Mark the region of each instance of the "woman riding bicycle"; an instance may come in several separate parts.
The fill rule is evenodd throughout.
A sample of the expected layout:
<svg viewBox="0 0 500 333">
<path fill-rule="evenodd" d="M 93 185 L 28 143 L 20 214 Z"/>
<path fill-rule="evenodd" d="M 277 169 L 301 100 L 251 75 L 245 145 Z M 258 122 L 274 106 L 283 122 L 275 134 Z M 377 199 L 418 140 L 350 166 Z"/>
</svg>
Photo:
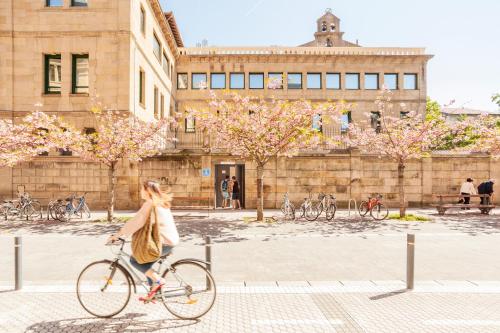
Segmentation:
<svg viewBox="0 0 500 333">
<path fill-rule="evenodd" d="M 130 220 L 115 234 L 109 237 L 107 243 L 111 243 L 116 241 L 121 237 L 127 237 L 132 235 L 141 229 L 149 219 L 152 209 L 156 208 L 156 218 L 159 228 L 162 247 L 162 256 L 169 254 L 173 248 L 179 243 L 179 235 L 170 209 L 171 205 L 172 195 L 160 189 L 160 185 L 156 182 L 150 180 L 143 183 L 141 191 L 141 197 L 145 202 L 135 216 Z M 144 263 L 139 263 L 132 255 L 130 262 L 136 269 L 145 274 L 151 289 L 150 293 L 147 295 L 146 300 L 152 298 L 159 289 L 163 286 L 165 282 L 152 268 L 156 261 Z"/>
</svg>

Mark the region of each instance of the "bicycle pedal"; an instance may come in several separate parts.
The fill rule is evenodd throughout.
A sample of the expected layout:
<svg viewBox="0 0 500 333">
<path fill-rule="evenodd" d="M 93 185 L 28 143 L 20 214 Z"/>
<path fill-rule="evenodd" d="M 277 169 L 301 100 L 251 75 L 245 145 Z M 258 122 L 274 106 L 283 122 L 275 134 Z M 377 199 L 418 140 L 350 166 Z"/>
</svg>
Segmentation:
<svg viewBox="0 0 500 333">
<path fill-rule="evenodd" d="M 196 304 L 197 303 L 197 299 L 187 299 L 189 300 L 185 303 L 188 304 Z"/>
</svg>

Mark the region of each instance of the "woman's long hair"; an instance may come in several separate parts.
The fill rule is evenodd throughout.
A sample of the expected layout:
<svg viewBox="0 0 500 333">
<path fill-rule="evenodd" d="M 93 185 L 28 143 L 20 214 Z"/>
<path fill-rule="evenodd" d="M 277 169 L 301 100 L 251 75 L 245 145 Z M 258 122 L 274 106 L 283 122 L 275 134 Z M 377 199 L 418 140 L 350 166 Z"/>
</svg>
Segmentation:
<svg viewBox="0 0 500 333">
<path fill-rule="evenodd" d="M 146 194 L 153 202 L 154 206 L 160 206 L 166 208 L 170 208 L 173 195 L 170 191 L 165 191 L 161 190 L 160 185 L 157 181 L 149 180 L 143 183 L 143 188 Z"/>
</svg>

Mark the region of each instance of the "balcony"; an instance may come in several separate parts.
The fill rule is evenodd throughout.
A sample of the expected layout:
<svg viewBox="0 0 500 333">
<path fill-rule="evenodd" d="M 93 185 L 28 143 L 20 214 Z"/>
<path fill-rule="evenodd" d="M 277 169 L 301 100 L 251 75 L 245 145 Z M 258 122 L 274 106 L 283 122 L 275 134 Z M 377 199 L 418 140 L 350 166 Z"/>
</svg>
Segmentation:
<svg viewBox="0 0 500 333">
<path fill-rule="evenodd" d="M 211 142 L 216 142 L 204 130 L 197 129 L 193 132 L 185 132 L 183 128 L 179 129 L 165 131 L 161 134 L 160 143 L 160 150 L 164 153 L 174 153 L 183 151 L 204 152 L 214 151 L 221 152 L 221 150 L 216 147 L 212 147 Z M 335 144 L 332 139 L 342 135 L 346 132 L 341 131 L 340 127 L 337 125 L 335 126 L 324 126 L 322 130 L 323 136 L 319 145 L 313 148 L 307 149 L 301 149 L 300 153 L 306 154 L 321 153 L 325 153 L 337 151 L 343 151 L 348 148 L 343 144 Z M 175 138 L 174 141 L 164 139 L 166 138 Z"/>
</svg>

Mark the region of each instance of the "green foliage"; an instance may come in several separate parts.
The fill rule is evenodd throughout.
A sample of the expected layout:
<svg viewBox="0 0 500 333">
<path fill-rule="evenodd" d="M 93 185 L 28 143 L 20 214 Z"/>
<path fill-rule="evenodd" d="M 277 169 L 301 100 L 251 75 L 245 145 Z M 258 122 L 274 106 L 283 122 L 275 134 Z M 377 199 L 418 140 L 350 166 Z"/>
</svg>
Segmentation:
<svg viewBox="0 0 500 333">
<path fill-rule="evenodd" d="M 436 120 L 440 119 L 442 115 L 441 110 L 441 108 L 438 102 L 433 100 L 429 97 L 427 97 L 426 106 L 426 121 Z"/>
<path fill-rule="evenodd" d="M 500 107 L 500 93 L 495 93 L 497 94 L 492 95 L 492 102 L 496 104 Z"/>
<path fill-rule="evenodd" d="M 393 213 L 388 216 L 388 219 L 392 220 L 409 221 L 414 221 L 427 222 L 432 220 L 428 217 L 422 216 L 411 214 L 407 214 L 403 217 L 400 217 L 399 213 Z"/>
</svg>

